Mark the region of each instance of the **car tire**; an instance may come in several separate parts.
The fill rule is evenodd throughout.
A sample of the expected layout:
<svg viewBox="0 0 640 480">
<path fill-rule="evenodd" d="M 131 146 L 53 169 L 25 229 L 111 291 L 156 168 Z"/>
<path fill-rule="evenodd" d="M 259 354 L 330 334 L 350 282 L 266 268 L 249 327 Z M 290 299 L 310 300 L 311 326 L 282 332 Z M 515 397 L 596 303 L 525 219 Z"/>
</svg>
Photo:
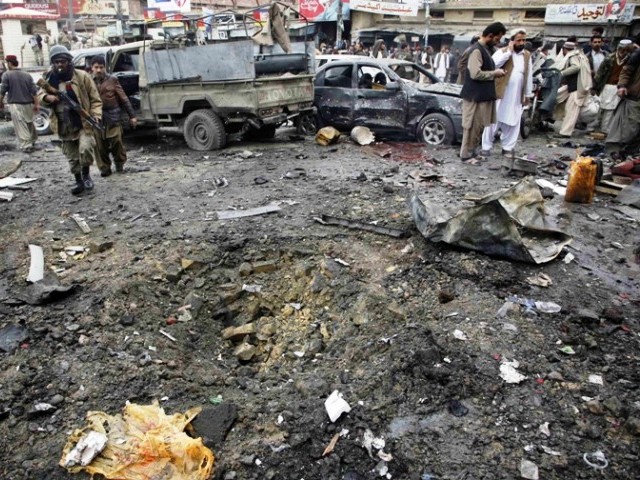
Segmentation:
<svg viewBox="0 0 640 480">
<path fill-rule="evenodd" d="M 298 116 L 296 120 L 296 124 L 297 132 L 302 135 L 315 135 L 318 129 L 318 117 L 312 113 L 306 113 Z"/>
<path fill-rule="evenodd" d="M 52 133 L 50 125 L 50 120 L 51 110 L 45 107 L 40 107 L 38 112 L 34 114 L 33 122 L 38 136 L 47 135 Z"/>
<path fill-rule="evenodd" d="M 420 142 L 431 145 L 450 145 L 454 142 L 455 136 L 455 132 L 453 124 L 449 118 L 445 115 L 440 113 L 432 113 L 427 115 L 419 122 L 417 132 L 417 137 Z"/>
<path fill-rule="evenodd" d="M 183 134 L 187 144 L 192 150 L 200 151 L 217 150 L 223 148 L 226 144 L 227 137 L 224 126 L 221 120 L 212 110 L 206 109 L 200 109 L 192 112 L 188 115 L 184 124 Z"/>
</svg>

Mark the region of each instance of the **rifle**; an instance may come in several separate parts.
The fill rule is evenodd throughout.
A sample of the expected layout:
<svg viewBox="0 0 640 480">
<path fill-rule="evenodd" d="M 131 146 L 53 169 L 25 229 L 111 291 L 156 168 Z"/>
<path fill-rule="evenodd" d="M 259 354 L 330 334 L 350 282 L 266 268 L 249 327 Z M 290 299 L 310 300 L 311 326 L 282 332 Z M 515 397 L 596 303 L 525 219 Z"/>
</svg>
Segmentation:
<svg viewBox="0 0 640 480">
<path fill-rule="evenodd" d="M 70 108 L 76 112 L 95 129 L 101 133 L 104 133 L 105 129 L 104 125 L 100 121 L 95 119 L 77 102 L 70 97 L 66 92 L 57 90 L 53 87 L 43 78 L 41 78 L 35 83 L 48 94 L 54 95 L 69 105 Z"/>
</svg>

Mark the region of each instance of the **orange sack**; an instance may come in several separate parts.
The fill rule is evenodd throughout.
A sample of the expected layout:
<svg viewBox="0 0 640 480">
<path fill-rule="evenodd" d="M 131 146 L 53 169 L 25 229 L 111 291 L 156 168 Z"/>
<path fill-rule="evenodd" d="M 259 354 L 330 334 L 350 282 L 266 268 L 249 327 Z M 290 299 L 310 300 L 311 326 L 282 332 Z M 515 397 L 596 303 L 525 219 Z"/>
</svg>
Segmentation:
<svg viewBox="0 0 640 480">
<path fill-rule="evenodd" d="M 198 406 L 183 413 L 167 415 L 155 400 L 151 405 L 126 404 L 122 413 L 111 416 L 104 412 L 97 411 L 87 412 L 87 426 L 72 433 L 64 447 L 60 465 L 73 473 L 84 471 L 92 475 L 99 474 L 110 480 L 208 480 L 213 472 L 214 460 L 213 452 L 203 444 L 202 440 L 189 437 L 184 430 L 202 409 Z M 106 435 L 106 446 L 86 465 L 71 460 L 75 446 L 92 432 L 98 432 L 94 436 Z"/>
</svg>

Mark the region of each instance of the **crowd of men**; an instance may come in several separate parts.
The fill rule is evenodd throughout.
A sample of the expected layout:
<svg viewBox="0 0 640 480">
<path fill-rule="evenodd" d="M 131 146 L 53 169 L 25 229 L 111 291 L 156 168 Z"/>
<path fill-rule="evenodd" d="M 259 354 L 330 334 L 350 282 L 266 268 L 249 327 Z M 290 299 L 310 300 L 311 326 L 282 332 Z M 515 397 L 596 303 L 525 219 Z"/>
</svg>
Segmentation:
<svg viewBox="0 0 640 480">
<path fill-rule="evenodd" d="M 135 128 L 137 121 L 132 107 L 117 78 L 106 73 L 104 56 L 98 55 L 91 60 L 91 74 L 73 67 L 73 56 L 64 45 L 57 44 L 50 49 L 49 56 L 51 67 L 37 87 L 31 75 L 21 70 L 16 55 L 5 55 L 9 70 L 3 74 L 0 86 L 0 109 L 4 109 L 4 100 L 6 95 L 19 147 L 25 153 L 29 154 L 38 148 L 36 144 L 37 137 L 33 121 L 34 114 L 43 104 L 51 109 L 50 123 L 52 131 L 58 135 L 62 149 L 75 180 L 71 193 L 77 195 L 94 188 L 94 184 L 89 168 L 95 161 L 103 178 L 112 175 L 112 164 L 118 173 L 124 172 L 127 159 L 122 137 L 121 115 L 123 110 L 127 113 L 131 127 Z"/>
<path fill-rule="evenodd" d="M 479 38 L 461 55 L 459 83 L 463 85 L 461 94 L 463 101 L 463 139 L 459 157 L 465 162 L 476 163 L 488 158 L 499 131 L 503 154 L 513 154 L 518 137 L 523 110 L 533 96 L 533 77 L 536 70 L 544 79 L 546 96 L 539 107 L 545 121 L 555 122 L 555 116 L 563 116 L 556 137 L 569 139 L 585 112 L 596 112 L 584 127 L 586 131 L 598 131 L 606 138 L 606 142 L 632 152 L 640 146 L 640 47 L 628 39 L 622 39 L 611 53 L 601 33 L 596 27 L 588 44 L 581 48 L 574 36 L 562 42 L 561 50 L 554 59 L 550 57 L 551 46 L 546 46 L 535 52 L 535 57 L 526 48 L 526 31 L 519 29 L 510 33 L 506 47 L 498 48 L 506 34 L 506 26 L 498 22 L 488 26 Z"/>
</svg>

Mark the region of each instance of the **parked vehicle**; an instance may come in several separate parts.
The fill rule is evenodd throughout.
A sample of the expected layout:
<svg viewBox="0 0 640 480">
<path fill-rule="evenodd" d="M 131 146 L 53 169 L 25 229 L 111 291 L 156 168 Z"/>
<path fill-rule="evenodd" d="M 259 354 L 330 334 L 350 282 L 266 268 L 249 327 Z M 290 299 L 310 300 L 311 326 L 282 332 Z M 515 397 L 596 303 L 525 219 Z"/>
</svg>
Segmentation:
<svg viewBox="0 0 640 480">
<path fill-rule="evenodd" d="M 301 133 L 315 133 L 313 118 L 313 43 L 292 43 L 293 53 L 268 54 L 258 53 L 259 47 L 249 39 L 199 46 L 185 46 L 165 41 L 141 42 L 77 53 L 73 61 L 77 68 L 85 68 L 91 57 L 100 51 L 106 55 L 108 72 L 114 74 L 119 80 L 137 113 L 140 126 L 180 127 L 188 146 L 195 150 L 210 150 L 224 148 L 229 134 L 241 134 L 256 139 L 273 138 L 278 126 L 291 119 L 295 121 Z"/>
<path fill-rule="evenodd" d="M 316 71 L 314 104 L 318 111 L 317 120 L 319 126 L 330 125 L 343 130 L 348 130 L 359 125 L 366 126 L 379 135 L 408 137 L 432 145 L 448 145 L 462 139 L 462 111 L 459 85 L 444 83 L 416 64 L 400 60 L 374 59 L 365 57 L 351 58 L 343 60 L 330 61 Z M 373 86 L 370 80 L 377 78 L 384 84 Z M 427 83 L 417 83 L 422 72 Z"/>
</svg>

